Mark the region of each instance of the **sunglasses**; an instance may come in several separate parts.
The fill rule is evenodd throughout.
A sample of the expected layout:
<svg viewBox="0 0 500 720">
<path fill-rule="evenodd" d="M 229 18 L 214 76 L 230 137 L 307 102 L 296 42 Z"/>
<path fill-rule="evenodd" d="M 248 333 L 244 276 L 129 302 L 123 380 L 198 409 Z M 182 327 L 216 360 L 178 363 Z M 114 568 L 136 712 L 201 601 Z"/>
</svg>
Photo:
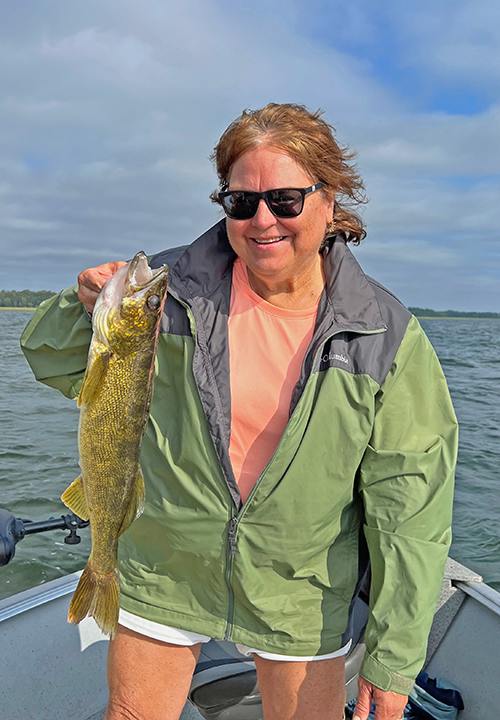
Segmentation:
<svg viewBox="0 0 500 720">
<path fill-rule="evenodd" d="M 288 218 L 297 217 L 302 212 L 306 195 L 324 187 L 324 183 L 318 183 L 307 188 L 285 188 L 269 190 L 261 193 L 250 191 L 237 190 L 220 192 L 218 197 L 227 216 L 232 219 L 239 220 L 247 220 L 252 218 L 257 211 L 260 200 L 264 199 L 271 213 L 278 218 Z"/>
</svg>

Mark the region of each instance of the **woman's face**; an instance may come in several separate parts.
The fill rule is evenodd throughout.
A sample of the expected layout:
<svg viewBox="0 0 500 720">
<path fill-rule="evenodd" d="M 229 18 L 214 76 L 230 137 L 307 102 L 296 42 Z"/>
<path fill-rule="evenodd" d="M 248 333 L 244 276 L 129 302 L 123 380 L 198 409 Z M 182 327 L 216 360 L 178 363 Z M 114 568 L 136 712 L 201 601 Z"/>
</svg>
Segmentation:
<svg viewBox="0 0 500 720">
<path fill-rule="evenodd" d="M 245 220 L 226 219 L 228 236 L 233 249 L 256 277 L 266 284 L 272 283 L 295 282 L 313 272 L 320 262 L 319 249 L 325 234 L 325 229 L 333 214 L 333 200 L 327 200 L 320 190 L 305 196 L 304 206 L 301 215 L 286 219 L 274 217 L 262 198 L 253 219 Z M 228 189 L 263 192 L 271 189 L 288 188 L 306 188 L 318 182 L 319 178 L 311 178 L 301 166 L 287 154 L 268 146 L 245 152 L 233 165 L 230 172 Z"/>
</svg>

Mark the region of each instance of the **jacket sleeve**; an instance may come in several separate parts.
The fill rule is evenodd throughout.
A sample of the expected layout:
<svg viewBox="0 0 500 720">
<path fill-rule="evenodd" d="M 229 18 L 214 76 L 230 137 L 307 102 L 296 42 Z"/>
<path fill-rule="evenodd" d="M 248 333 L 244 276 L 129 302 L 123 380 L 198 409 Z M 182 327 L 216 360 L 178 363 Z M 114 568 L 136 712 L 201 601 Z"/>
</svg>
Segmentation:
<svg viewBox="0 0 500 720">
<path fill-rule="evenodd" d="M 75 286 L 43 302 L 36 311 L 21 336 L 21 347 L 30 366 L 37 380 L 60 391 L 72 400 L 78 396 L 84 377 L 92 334 L 91 320 L 77 296 L 77 287 Z"/>
<path fill-rule="evenodd" d="M 367 680 L 382 689 L 408 694 L 425 660 L 427 641 L 444 573 L 444 567 L 451 540 L 453 488 L 458 439 L 458 427 L 444 376 L 434 351 L 416 319 L 412 317 L 390 371 L 377 395 L 373 433 L 360 467 L 360 487 L 365 509 L 365 532 L 372 569 L 369 618 L 365 636 L 367 650 L 360 673 Z"/>
</svg>

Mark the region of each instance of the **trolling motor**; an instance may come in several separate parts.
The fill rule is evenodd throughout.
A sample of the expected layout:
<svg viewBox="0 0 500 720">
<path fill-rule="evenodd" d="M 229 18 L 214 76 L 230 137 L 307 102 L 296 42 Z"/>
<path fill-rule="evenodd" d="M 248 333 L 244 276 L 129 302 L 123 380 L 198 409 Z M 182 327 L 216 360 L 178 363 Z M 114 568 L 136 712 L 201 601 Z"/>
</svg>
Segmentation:
<svg viewBox="0 0 500 720">
<path fill-rule="evenodd" d="M 63 515 L 58 518 L 51 517 L 47 520 L 35 522 L 26 519 L 16 518 L 5 509 L 0 508 L 0 567 L 7 564 L 14 558 L 16 545 L 20 540 L 24 539 L 26 535 L 59 529 L 69 530 L 69 534 L 64 538 L 64 543 L 72 545 L 81 543 L 81 537 L 77 534 L 77 530 L 88 526 L 90 522 L 82 519 L 73 513 Z"/>
</svg>

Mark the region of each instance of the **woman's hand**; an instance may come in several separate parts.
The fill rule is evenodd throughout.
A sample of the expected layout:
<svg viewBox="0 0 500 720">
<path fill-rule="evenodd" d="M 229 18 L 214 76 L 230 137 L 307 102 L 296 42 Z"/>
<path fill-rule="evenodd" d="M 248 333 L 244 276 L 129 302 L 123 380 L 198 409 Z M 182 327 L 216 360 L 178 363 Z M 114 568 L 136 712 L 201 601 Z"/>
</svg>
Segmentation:
<svg viewBox="0 0 500 720">
<path fill-rule="evenodd" d="M 78 275 L 78 297 L 89 313 L 92 314 L 96 300 L 106 281 L 121 267 L 127 263 L 124 261 L 116 261 L 85 270 Z"/>
<path fill-rule="evenodd" d="M 370 712 L 372 700 L 375 702 L 376 707 L 375 720 L 398 720 L 403 717 L 403 712 L 408 700 L 408 696 L 391 691 L 384 691 L 370 683 L 360 676 L 358 680 L 358 695 L 353 720 L 367 720 Z"/>
</svg>

